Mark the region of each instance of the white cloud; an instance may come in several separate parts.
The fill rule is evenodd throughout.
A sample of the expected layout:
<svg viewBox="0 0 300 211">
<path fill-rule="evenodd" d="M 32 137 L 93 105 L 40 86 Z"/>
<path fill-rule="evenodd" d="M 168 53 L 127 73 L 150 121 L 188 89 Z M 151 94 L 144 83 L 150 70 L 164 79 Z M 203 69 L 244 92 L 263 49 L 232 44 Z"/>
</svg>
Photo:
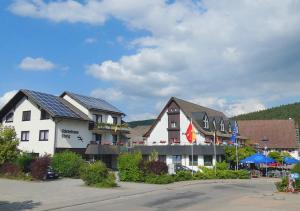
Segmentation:
<svg viewBox="0 0 300 211">
<path fill-rule="evenodd" d="M 109 101 L 118 101 L 123 100 L 123 93 L 119 90 L 111 88 L 107 88 L 109 89 L 98 89 L 94 90 L 91 92 L 91 96 L 108 100 Z"/>
<path fill-rule="evenodd" d="M 50 61 L 47 60 L 41 57 L 34 58 L 30 57 L 23 58 L 19 65 L 19 68 L 23 70 L 30 71 L 47 71 L 51 70 L 55 68 L 55 64 Z"/>
<path fill-rule="evenodd" d="M 230 117 L 238 115 L 247 113 L 266 109 L 265 105 L 261 102 L 261 100 L 253 98 L 245 99 L 234 100 L 228 101 L 228 100 L 224 98 L 212 97 L 200 97 L 198 98 L 190 99 L 189 101 L 193 102 L 200 105 L 222 111 L 228 116 Z"/>
<path fill-rule="evenodd" d="M 87 44 L 92 44 L 97 42 L 97 39 L 92 37 L 89 37 L 87 38 L 83 41 Z"/>
<path fill-rule="evenodd" d="M 1 96 L 0 97 L 0 109 L 14 96 L 17 92 L 17 90 L 11 90 L 13 91 L 9 91 L 5 93 Z"/>
<path fill-rule="evenodd" d="M 236 102 L 230 104 L 225 111 L 229 116 L 234 116 L 251 112 L 258 111 L 266 109 L 266 108 L 262 103 L 260 100 L 254 99 L 248 99 L 244 100 L 240 100 Z"/>
<path fill-rule="evenodd" d="M 135 0 L 127 0 L 125 4 L 120 4 L 118 0 L 109 0 L 97 1 L 93 0 L 79 1 L 72 0 L 64 1 L 17 0 L 10 6 L 10 10 L 16 15 L 45 19 L 56 22 L 63 22 L 95 24 L 103 24 L 112 17 L 123 22 L 130 29 L 148 31 L 147 35 L 139 37 L 130 42 L 136 53 L 121 56 L 118 60 L 97 61 L 87 66 L 87 73 L 101 81 L 108 81 L 128 98 L 142 100 L 148 106 L 154 108 L 156 102 L 165 101 L 169 97 L 173 95 L 187 99 L 198 99 L 203 96 L 202 104 L 221 109 L 231 115 L 264 107 L 269 96 L 299 96 L 300 84 L 298 80 L 300 76 L 299 68 L 300 42 L 300 0 L 294 0 L 239 0 L 230 0 L 176 1 L 170 4 L 166 1 L 156 0 L 149 1 Z M 131 100 L 128 106 L 133 107 L 137 105 L 137 101 Z M 133 112 L 143 111 L 131 108 Z"/>
</svg>

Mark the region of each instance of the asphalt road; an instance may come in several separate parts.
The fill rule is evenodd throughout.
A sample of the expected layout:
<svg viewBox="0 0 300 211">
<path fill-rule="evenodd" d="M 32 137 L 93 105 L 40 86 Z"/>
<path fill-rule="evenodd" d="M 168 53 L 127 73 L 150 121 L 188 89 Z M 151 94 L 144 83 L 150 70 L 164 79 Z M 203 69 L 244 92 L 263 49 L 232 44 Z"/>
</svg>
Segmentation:
<svg viewBox="0 0 300 211">
<path fill-rule="evenodd" d="M 257 211 L 262 210 L 300 210 L 300 194 L 284 194 L 275 192 L 274 180 L 257 179 L 253 180 L 242 180 L 192 181 L 176 183 L 167 185 L 153 185 L 130 183 L 120 183 L 120 187 L 113 189 L 105 189 L 89 188 L 84 186 L 81 180 L 69 179 L 47 182 L 26 182 L 0 179 L 0 210 L 63 210 L 67 211 L 86 210 L 107 210 L 111 211 L 116 210 L 120 211 L 146 210 L 249 210 L 253 210 Z"/>
</svg>

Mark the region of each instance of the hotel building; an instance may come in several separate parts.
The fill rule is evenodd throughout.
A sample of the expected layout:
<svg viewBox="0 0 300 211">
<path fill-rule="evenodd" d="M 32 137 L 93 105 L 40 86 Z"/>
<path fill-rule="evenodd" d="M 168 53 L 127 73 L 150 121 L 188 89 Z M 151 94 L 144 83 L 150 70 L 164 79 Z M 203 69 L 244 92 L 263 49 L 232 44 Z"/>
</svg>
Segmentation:
<svg viewBox="0 0 300 211">
<path fill-rule="evenodd" d="M 154 151 L 158 152 L 159 159 L 167 164 L 174 164 L 178 163 L 196 169 L 196 166 L 212 166 L 215 164 L 213 144 L 214 142 L 214 132 L 216 135 L 216 155 L 217 161 L 221 161 L 224 157 L 224 145 L 229 144 L 233 126 L 237 127 L 237 139 L 241 144 L 245 144 L 246 137 L 240 136 L 238 132 L 238 125 L 236 121 L 228 119 L 224 113 L 173 97 L 167 103 L 152 125 L 148 126 L 138 126 L 131 129 L 131 134 L 128 135 L 131 148 L 127 149 L 122 149 L 122 147 L 106 146 L 94 144 L 90 144 L 87 149 L 86 153 L 92 155 L 117 154 L 124 150 L 131 151 L 140 151 L 145 159 Z M 190 122 L 192 122 L 197 137 L 193 147 L 193 152 L 194 156 L 191 155 L 191 145 L 184 134 Z"/>
<path fill-rule="evenodd" d="M 41 155 L 46 154 L 52 155 L 56 152 L 67 150 L 73 151 L 85 156 L 86 146 L 91 143 L 98 144 L 117 145 L 126 145 L 126 141 L 125 134 L 128 133 L 128 129 L 121 119 L 126 115 L 112 105 L 102 99 L 85 96 L 68 92 L 64 92 L 59 96 L 28 90 L 20 90 L 0 111 L 0 120 L 3 125 L 14 127 L 18 138 L 20 142 L 19 145 L 20 150 Z"/>
</svg>

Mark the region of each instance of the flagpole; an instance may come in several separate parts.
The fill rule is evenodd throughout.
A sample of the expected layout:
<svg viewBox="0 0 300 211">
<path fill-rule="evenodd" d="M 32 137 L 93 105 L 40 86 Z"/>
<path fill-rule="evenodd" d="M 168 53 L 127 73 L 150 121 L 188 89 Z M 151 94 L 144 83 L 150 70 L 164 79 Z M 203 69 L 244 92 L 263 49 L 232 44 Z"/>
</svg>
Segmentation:
<svg viewBox="0 0 300 211">
<path fill-rule="evenodd" d="M 238 170 L 238 161 L 239 163 L 238 158 L 238 143 L 236 138 L 235 142 L 236 148 L 236 170 Z"/>
<path fill-rule="evenodd" d="M 190 144 L 192 144 L 191 148 L 192 152 L 191 151 L 192 157 L 192 177 L 193 175 L 194 167 L 194 163 L 193 150 L 193 140 L 192 143 Z M 192 119 L 191 117 L 191 122 L 190 122 L 192 125 Z"/>
<path fill-rule="evenodd" d="M 215 176 L 216 174 L 216 161 L 217 163 L 216 154 L 216 130 L 214 130 L 214 140 L 213 144 L 214 154 L 214 162 L 215 160 L 214 168 Z"/>
</svg>

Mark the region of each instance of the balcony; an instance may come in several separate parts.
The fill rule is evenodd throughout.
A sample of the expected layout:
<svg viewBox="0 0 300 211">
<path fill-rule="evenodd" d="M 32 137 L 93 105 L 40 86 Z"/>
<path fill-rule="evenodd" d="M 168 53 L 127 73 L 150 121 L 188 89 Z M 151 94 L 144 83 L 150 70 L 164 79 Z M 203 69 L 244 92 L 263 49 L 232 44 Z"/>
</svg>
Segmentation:
<svg viewBox="0 0 300 211">
<path fill-rule="evenodd" d="M 89 125 L 89 130 L 92 130 L 94 133 L 109 132 L 116 134 L 124 134 L 129 133 L 129 128 L 127 124 L 118 124 L 102 123 L 90 122 Z"/>
<path fill-rule="evenodd" d="M 121 141 L 118 141 L 115 143 L 111 141 L 100 141 L 102 142 L 94 141 L 90 141 L 90 144 L 97 145 L 104 145 L 119 146 L 125 146 L 127 145 L 127 141 L 123 140 L 125 141 L 119 140 Z"/>
</svg>

